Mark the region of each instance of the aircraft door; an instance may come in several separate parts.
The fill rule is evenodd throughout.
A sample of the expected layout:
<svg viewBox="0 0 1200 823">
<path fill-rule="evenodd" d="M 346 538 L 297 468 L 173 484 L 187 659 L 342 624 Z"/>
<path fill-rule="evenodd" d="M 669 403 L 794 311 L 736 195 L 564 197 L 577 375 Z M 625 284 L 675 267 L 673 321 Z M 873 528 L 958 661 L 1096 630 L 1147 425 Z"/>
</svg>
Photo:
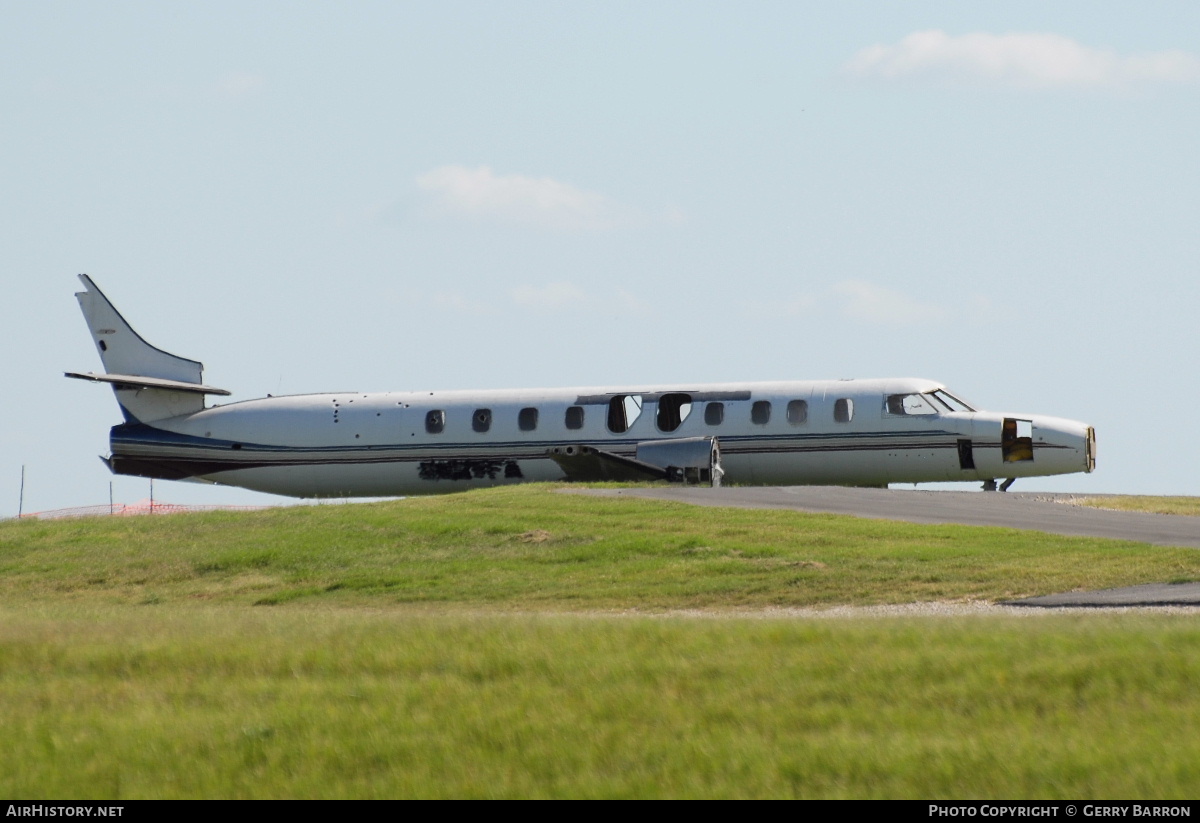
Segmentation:
<svg viewBox="0 0 1200 823">
<path fill-rule="evenodd" d="M 957 440 L 957 446 L 959 465 L 960 469 L 966 471 L 975 471 L 973 440 L 969 438 L 961 438 Z"/>
<path fill-rule="evenodd" d="M 956 434 L 956 479 L 961 481 L 978 480 L 987 480 L 997 477 L 1005 477 L 1005 465 L 1001 452 L 1002 422 L 995 417 L 989 416 L 973 415 L 969 426 L 962 427 Z M 966 465 L 968 458 L 971 465 Z"/>
<path fill-rule="evenodd" d="M 957 426 L 958 432 L 955 442 L 957 471 L 952 471 L 950 479 L 966 480 L 976 479 L 982 466 L 989 462 L 985 447 L 990 439 L 994 440 L 995 434 L 989 439 L 989 424 L 973 419 L 965 426 Z"/>
<path fill-rule="evenodd" d="M 989 481 L 999 478 L 1027 476 L 1034 467 L 1033 424 L 1031 420 L 1012 417 L 997 417 L 979 415 L 973 422 L 972 456 L 975 466 L 974 470 L 964 468 L 960 475 L 961 479 L 977 479 Z"/>
</svg>

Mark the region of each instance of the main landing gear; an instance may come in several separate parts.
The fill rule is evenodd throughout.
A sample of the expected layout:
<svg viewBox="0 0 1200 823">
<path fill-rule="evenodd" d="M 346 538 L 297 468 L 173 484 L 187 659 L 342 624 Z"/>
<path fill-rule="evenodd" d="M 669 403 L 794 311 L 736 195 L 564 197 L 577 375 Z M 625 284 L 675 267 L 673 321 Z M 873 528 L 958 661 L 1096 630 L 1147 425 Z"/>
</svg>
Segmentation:
<svg viewBox="0 0 1200 823">
<path fill-rule="evenodd" d="M 982 490 L 988 492 L 996 492 L 994 491 L 1006 492 L 1015 482 L 1016 478 L 1009 478 L 997 487 L 997 483 L 995 479 L 988 479 L 983 482 Z"/>
</svg>

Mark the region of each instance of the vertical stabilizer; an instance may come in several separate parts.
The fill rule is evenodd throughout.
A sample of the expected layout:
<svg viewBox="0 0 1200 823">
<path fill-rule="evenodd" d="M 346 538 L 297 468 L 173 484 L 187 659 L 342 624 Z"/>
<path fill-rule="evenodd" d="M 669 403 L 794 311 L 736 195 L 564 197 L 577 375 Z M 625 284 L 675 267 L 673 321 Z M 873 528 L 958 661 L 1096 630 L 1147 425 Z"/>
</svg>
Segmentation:
<svg viewBox="0 0 1200 823">
<path fill-rule="evenodd" d="M 111 373 L 170 379 L 190 383 L 202 383 L 203 365 L 199 362 L 170 354 L 148 343 L 138 335 L 86 274 L 79 274 L 87 290 L 76 295 L 106 372 Z"/>
<path fill-rule="evenodd" d="M 140 337 L 87 275 L 79 274 L 86 290 L 76 296 L 107 374 L 155 379 L 202 386 L 203 363 L 170 354 L 150 344 Z M 126 418 L 141 422 L 147 422 L 199 411 L 204 408 L 203 393 L 192 390 L 151 387 L 131 381 L 124 383 L 109 379 Z"/>
</svg>

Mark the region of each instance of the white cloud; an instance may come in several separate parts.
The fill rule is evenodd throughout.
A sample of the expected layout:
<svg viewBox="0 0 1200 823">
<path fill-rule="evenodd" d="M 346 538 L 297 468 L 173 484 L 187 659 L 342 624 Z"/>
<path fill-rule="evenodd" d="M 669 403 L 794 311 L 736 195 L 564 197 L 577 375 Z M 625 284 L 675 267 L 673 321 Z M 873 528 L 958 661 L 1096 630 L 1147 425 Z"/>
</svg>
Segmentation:
<svg viewBox="0 0 1200 823">
<path fill-rule="evenodd" d="M 430 299 L 431 303 L 437 308 L 454 314 L 479 316 L 488 315 L 494 313 L 494 308 L 482 302 L 469 298 L 460 291 L 440 291 L 433 294 Z"/>
<path fill-rule="evenodd" d="M 64 85 L 59 81 L 50 77 L 41 77 L 32 83 L 32 89 L 37 95 L 49 97 L 61 95 L 65 90 Z"/>
<path fill-rule="evenodd" d="M 811 316 L 818 308 L 818 298 L 812 295 L 800 295 L 786 296 L 782 295 L 770 300 L 744 300 L 741 304 L 743 314 L 753 317 L 770 318 L 790 318 Z"/>
<path fill-rule="evenodd" d="M 848 75 L 864 78 L 883 79 L 921 78 L 961 84 L 979 84 L 1030 89 L 1079 88 L 1116 89 L 1151 83 L 1192 83 L 1200 81 L 1200 56 L 1177 50 L 1122 56 L 1110 50 L 1087 47 L 1069 38 L 1049 33 L 1029 32 L 998 35 L 980 32 L 955 37 L 937 29 L 912 33 L 895 45 L 876 45 L 860 50 L 842 69 Z"/>
<path fill-rule="evenodd" d="M 218 83 L 218 89 L 224 95 L 230 97 L 245 97 L 254 95 L 263 91 L 266 86 L 266 78 L 260 75 L 245 73 L 231 73 L 221 77 Z"/>
<path fill-rule="evenodd" d="M 554 282 L 541 287 L 524 285 L 514 288 L 511 293 L 513 300 L 517 305 L 544 308 L 561 308 L 573 305 L 577 306 L 590 302 L 590 296 L 576 285 L 568 282 Z"/>
<path fill-rule="evenodd" d="M 598 193 L 581 189 L 548 177 L 536 178 L 517 174 L 497 175 L 487 166 L 472 168 L 460 165 L 445 165 L 416 177 L 416 184 L 433 197 L 438 208 L 447 213 L 548 228 L 575 230 L 599 230 L 611 228 L 635 218 L 635 212 Z"/>
<path fill-rule="evenodd" d="M 946 310 L 940 306 L 915 300 L 899 292 L 861 280 L 848 280 L 835 285 L 831 290 L 842 302 L 841 311 L 848 317 L 875 323 L 902 324 L 914 321 L 937 319 L 946 316 Z"/>
<path fill-rule="evenodd" d="M 644 315 L 650 313 L 651 309 L 649 304 L 635 295 L 624 289 L 618 288 L 613 296 L 613 300 L 617 309 L 618 313 Z"/>
<path fill-rule="evenodd" d="M 741 304 L 742 315 L 764 319 L 785 319 L 818 320 L 836 315 L 874 325 L 887 325 L 902 326 L 913 322 L 944 318 L 951 313 L 947 307 L 914 299 L 901 292 L 861 280 L 853 279 L 839 282 L 816 292 L 777 296 L 770 300 L 744 300 Z M 972 316 L 978 316 L 979 311 L 973 311 Z"/>
<path fill-rule="evenodd" d="M 618 288 L 598 294 L 586 290 L 573 283 L 563 281 L 548 283 L 544 286 L 522 285 L 510 290 L 510 296 L 517 306 L 541 310 L 586 309 L 592 312 L 617 315 L 644 315 L 650 311 L 650 306 L 638 297 L 623 288 Z"/>
<path fill-rule="evenodd" d="M 619 316 L 644 316 L 652 310 L 647 303 L 623 288 L 603 289 L 593 292 L 567 281 L 557 281 L 539 285 L 523 284 L 507 289 L 507 303 L 497 294 L 490 299 L 476 294 L 469 295 L 461 289 L 445 289 L 427 294 L 422 300 L 434 310 L 460 316 L 496 316 L 512 311 L 512 307 L 538 314 L 556 314 L 569 315 L 573 312 L 586 312 L 590 315 Z"/>
</svg>

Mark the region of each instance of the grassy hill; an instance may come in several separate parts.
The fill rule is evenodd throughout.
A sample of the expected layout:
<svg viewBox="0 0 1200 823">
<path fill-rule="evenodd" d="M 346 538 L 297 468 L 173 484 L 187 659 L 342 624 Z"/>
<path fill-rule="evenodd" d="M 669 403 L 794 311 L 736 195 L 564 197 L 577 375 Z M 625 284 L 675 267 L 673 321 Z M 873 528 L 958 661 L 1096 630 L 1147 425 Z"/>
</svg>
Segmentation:
<svg viewBox="0 0 1200 823">
<path fill-rule="evenodd" d="M 515 488 L 367 505 L 298 507 L 255 512 L 0 523 L 0 708 L 6 744 L 0 748 L 0 794 L 28 798 L 237 797 L 1193 797 L 1199 792 L 1200 628 L 1189 615 L 1115 614 L 804 619 L 777 608 L 983 599 L 1156 581 L 1200 579 L 1200 554 L 1192 550 L 981 528 L 912 525 L 792 512 L 702 509 L 662 502 L 564 495 L 544 486 Z"/>
<path fill-rule="evenodd" d="M 1200 554 L 1194 550 L 991 528 L 909 524 L 783 511 L 698 508 L 676 503 L 560 494 L 545 486 L 516 487 L 363 505 L 289 507 L 250 512 L 0 523 L 0 595 L 5 603 L 45 602 L 105 605 L 194 602 L 388 608 L 411 604 L 510 611 L 723 609 L 1002 598 L 1159 581 L 1200 579 Z"/>
</svg>

